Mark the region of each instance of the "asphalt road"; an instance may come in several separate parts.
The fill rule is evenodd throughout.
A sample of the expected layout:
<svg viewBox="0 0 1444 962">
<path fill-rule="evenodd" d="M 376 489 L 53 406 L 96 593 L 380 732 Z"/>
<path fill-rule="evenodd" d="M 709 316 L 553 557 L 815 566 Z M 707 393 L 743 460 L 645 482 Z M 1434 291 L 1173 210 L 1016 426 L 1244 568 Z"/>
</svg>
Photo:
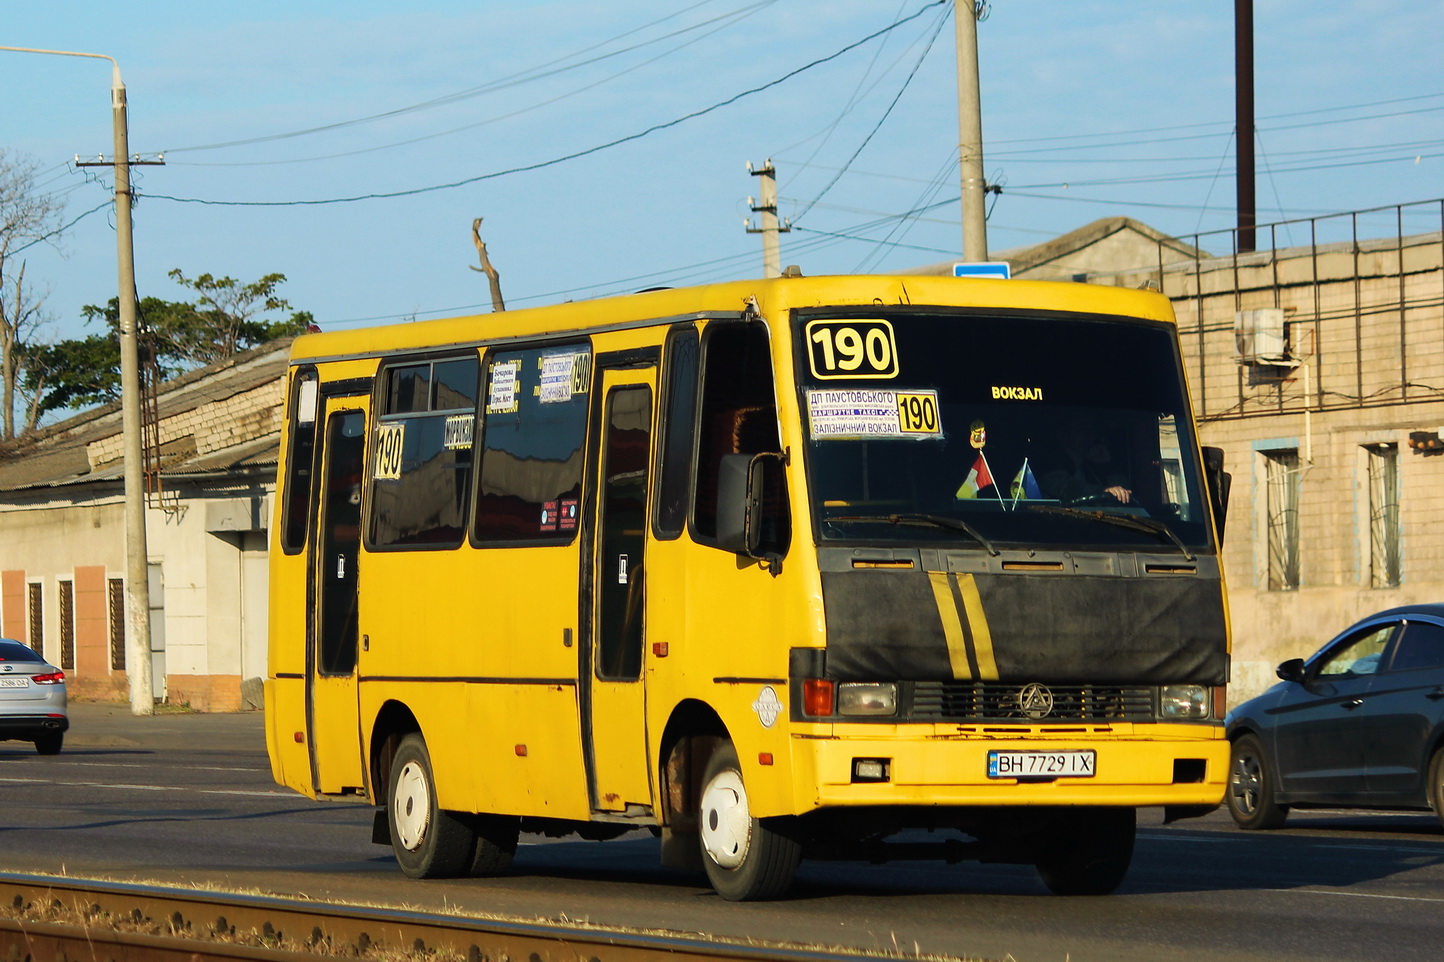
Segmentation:
<svg viewBox="0 0 1444 962">
<path fill-rule="evenodd" d="M 1444 834 L 1432 814 L 1297 813 L 1276 833 L 1242 833 L 1222 814 L 1165 827 L 1145 813 L 1132 871 L 1117 895 L 1100 898 L 1061 898 L 1048 894 L 1029 867 L 932 864 L 805 863 L 794 891 L 782 902 L 737 905 L 719 900 L 697 877 L 658 867 L 655 841 L 645 834 L 606 843 L 524 838 L 511 876 L 502 879 L 417 882 L 401 877 L 387 848 L 370 844 L 371 809 L 361 804 L 312 802 L 271 784 L 259 714 L 132 717 L 121 708 L 76 704 L 64 753 L 40 758 L 27 743 L 0 742 L 0 869 L 172 883 L 305 896 L 309 899 L 464 911 L 530 919 L 556 918 L 732 937 L 1030 962 L 1037 960 L 1435 960 L 1444 952 Z"/>
</svg>

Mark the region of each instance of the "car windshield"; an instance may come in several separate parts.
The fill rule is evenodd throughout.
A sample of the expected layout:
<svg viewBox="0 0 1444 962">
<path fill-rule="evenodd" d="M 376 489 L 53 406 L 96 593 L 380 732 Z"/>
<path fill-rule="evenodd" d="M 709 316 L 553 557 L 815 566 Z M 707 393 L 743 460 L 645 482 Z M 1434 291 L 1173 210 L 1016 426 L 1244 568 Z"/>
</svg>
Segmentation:
<svg viewBox="0 0 1444 962">
<path fill-rule="evenodd" d="M 6 640 L 0 642 L 0 662 L 12 662 L 43 663 L 43 658 L 31 648 L 19 642 Z"/>
<path fill-rule="evenodd" d="M 1188 552 L 1209 545 L 1195 446 L 1172 327 L 1162 323 L 1075 314 L 879 311 L 863 315 L 817 312 L 798 316 L 800 397 L 808 433 L 808 471 L 820 540 L 955 541 L 991 551 L 994 544 L 1159 546 L 1161 550 Z"/>
</svg>

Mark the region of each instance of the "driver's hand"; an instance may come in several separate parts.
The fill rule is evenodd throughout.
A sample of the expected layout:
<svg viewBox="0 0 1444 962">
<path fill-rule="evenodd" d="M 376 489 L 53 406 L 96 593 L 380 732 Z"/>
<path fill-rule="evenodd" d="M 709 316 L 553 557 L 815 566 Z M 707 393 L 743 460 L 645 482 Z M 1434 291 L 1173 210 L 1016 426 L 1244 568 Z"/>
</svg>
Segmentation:
<svg viewBox="0 0 1444 962">
<path fill-rule="evenodd" d="M 1112 496 L 1118 501 L 1125 504 L 1130 502 L 1131 498 L 1131 491 L 1121 486 L 1115 485 L 1104 489 L 1106 493 Z"/>
</svg>

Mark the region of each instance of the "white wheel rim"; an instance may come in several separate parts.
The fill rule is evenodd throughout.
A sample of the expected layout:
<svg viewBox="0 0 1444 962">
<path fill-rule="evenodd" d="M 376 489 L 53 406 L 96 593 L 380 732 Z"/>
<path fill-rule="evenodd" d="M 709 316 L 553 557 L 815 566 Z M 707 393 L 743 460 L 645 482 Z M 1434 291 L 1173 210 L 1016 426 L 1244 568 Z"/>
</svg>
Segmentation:
<svg viewBox="0 0 1444 962">
<path fill-rule="evenodd" d="M 703 790 L 701 809 L 701 836 L 704 849 L 711 860 L 724 869 L 735 869 L 744 862 L 750 841 L 751 822 L 746 793 L 739 773 L 733 770 L 718 773 Z"/>
<path fill-rule="evenodd" d="M 430 814 L 430 792 L 426 776 L 420 764 L 413 761 L 407 763 L 399 773 L 393 795 L 390 817 L 402 846 L 409 851 L 415 851 L 420 845 L 425 835 Z"/>
</svg>

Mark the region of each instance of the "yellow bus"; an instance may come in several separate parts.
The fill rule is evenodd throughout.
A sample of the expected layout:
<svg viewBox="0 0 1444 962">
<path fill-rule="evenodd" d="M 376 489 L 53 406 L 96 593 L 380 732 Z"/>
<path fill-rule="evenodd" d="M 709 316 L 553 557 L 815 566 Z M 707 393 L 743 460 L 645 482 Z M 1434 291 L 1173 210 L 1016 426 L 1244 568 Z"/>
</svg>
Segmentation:
<svg viewBox="0 0 1444 962">
<path fill-rule="evenodd" d="M 1230 643 L 1219 556 L 1227 479 L 1216 451 L 1198 447 L 1170 302 L 1157 294 L 1081 284 L 917 277 L 819 277 L 732 282 L 487 315 L 303 336 L 292 347 L 272 541 L 267 740 L 275 780 L 311 797 L 359 795 L 377 805 L 374 834 L 412 878 L 504 872 L 523 832 L 605 839 L 644 827 L 659 835 L 662 863 L 700 869 L 727 900 L 772 898 L 788 887 L 802 859 L 966 858 L 1032 864 L 1055 893 L 1108 893 L 1125 878 L 1140 807 L 1162 807 L 1165 819 L 1206 813 L 1221 802 L 1229 753 L 1222 729 Z"/>
</svg>

